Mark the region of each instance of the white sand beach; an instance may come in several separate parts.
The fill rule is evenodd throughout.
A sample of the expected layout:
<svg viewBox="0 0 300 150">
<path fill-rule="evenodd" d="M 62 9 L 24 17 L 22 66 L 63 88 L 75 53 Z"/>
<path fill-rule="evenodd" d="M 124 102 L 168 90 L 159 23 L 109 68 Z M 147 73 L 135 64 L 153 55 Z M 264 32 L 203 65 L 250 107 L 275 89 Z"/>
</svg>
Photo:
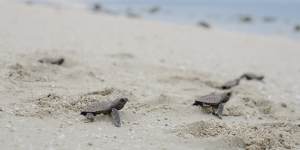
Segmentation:
<svg viewBox="0 0 300 150">
<path fill-rule="evenodd" d="M 228 32 L 218 29 L 205 29 L 195 26 L 181 25 L 129 18 L 101 13 L 95 13 L 79 9 L 63 9 L 37 5 L 28 5 L 11 1 L 0 0 L 0 145 L 2 150 L 77 150 L 96 149 L 119 150 L 158 150 L 241 149 L 300 149 L 300 41 L 277 36 L 262 36 L 252 34 Z M 225 92 L 214 87 L 239 76 L 246 72 L 252 72 L 266 76 L 264 82 L 250 81 L 241 81 L 240 85 L 231 89 L 233 96 L 226 104 L 222 120 L 192 105 L 196 98 L 213 92 L 220 93 Z M 118 128 L 113 125 L 109 116 L 98 116 L 94 122 L 87 122 L 84 116 L 79 113 L 91 100 L 109 100 L 117 97 L 126 97 L 130 100 L 121 111 L 122 127 Z M 65 61 L 62 66 L 38 63 L 38 60 L 46 57 L 64 57 Z M 95 91 L 102 91 L 95 95 L 85 95 Z"/>
</svg>

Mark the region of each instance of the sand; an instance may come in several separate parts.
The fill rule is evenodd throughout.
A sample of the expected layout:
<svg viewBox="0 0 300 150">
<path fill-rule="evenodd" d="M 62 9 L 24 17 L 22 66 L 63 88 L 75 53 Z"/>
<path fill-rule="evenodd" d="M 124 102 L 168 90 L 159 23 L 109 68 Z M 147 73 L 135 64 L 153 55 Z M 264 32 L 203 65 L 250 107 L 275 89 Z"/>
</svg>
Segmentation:
<svg viewBox="0 0 300 150">
<path fill-rule="evenodd" d="M 163 150 L 202 149 L 300 149 L 300 109 L 300 44 L 298 40 L 281 37 L 267 37 L 242 33 L 227 32 L 220 29 L 204 29 L 196 26 L 180 25 L 115 16 L 103 13 L 95 13 L 80 9 L 63 9 L 37 5 L 29 5 L 1 0 L 0 5 L 0 118 L 0 141 L 1 149 L 26 149 L 30 150 L 47 149 L 51 150 L 78 149 L 159 149 Z M 221 120 L 199 108 L 191 106 L 195 98 L 214 92 L 224 92 L 211 85 L 218 85 L 237 77 L 245 72 L 253 72 L 265 75 L 264 82 L 242 81 L 240 85 L 232 89 L 233 97 L 225 106 L 224 116 Z M 109 116 L 99 116 L 92 124 L 79 114 L 85 106 L 95 101 L 110 100 L 119 97 L 127 97 L 130 101 L 121 112 L 122 128 L 114 127 Z M 37 61 L 46 57 L 64 57 L 66 62 L 61 65 L 42 64 Z"/>
</svg>

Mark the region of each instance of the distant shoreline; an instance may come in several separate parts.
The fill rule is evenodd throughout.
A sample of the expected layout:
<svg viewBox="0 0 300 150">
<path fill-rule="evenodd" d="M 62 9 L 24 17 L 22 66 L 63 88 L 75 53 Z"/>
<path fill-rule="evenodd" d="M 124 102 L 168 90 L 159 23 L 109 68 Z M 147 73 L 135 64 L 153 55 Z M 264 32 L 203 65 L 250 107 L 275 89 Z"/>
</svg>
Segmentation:
<svg viewBox="0 0 300 150">
<path fill-rule="evenodd" d="M 70 7 L 79 7 L 85 9 L 93 9 L 93 4 L 101 5 L 102 8 L 119 15 L 127 15 L 129 13 L 142 18 L 150 20 L 154 20 L 166 22 L 171 22 L 179 24 L 187 24 L 196 25 L 201 21 L 210 24 L 211 28 L 220 28 L 229 31 L 237 31 L 249 33 L 253 33 L 263 35 L 272 35 L 281 36 L 298 39 L 300 38 L 300 32 L 296 30 L 297 27 L 300 23 L 300 2 L 294 1 L 284 2 L 278 1 L 274 2 L 266 1 L 253 2 L 247 1 L 243 2 L 235 1 L 224 2 L 224 1 L 211 2 L 203 0 L 201 1 L 190 0 L 183 2 L 177 1 L 170 6 L 171 2 L 163 1 L 145 1 L 141 2 L 134 0 L 129 0 L 127 4 L 119 0 L 112 1 L 108 0 L 103 0 L 99 2 L 95 1 L 87 1 L 83 2 L 70 0 L 62 3 L 62 2 L 47 0 L 31 0 L 32 3 Z M 241 21 L 241 18 L 246 16 L 251 18 L 251 22 L 246 22 Z M 154 7 L 159 8 L 158 12 L 152 13 L 148 11 Z"/>
</svg>

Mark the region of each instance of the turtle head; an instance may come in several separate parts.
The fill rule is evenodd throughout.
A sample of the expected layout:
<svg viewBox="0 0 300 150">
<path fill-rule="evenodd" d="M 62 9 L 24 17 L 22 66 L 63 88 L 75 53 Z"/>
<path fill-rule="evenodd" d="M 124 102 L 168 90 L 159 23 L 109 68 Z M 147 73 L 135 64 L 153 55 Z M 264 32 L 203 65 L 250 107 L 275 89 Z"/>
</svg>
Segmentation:
<svg viewBox="0 0 300 150">
<path fill-rule="evenodd" d="M 122 103 L 126 104 L 128 102 L 128 98 L 121 98 L 120 97 L 119 102 Z"/>
<path fill-rule="evenodd" d="M 264 78 L 264 76 L 262 75 L 258 77 L 257 80 L 262 81 Z"/>
<path fill-rule="evenodd" d="M 117 101 L 116 105 L 117 103 L 116 109 L 118 109 L 119 110 L 123 108 L 128 101 L 128 98 L 118 98 Z"/>
<path fill-rule="evenodd" d="M 232 94 L 231 90 L 230 92 L 227 92 L 222 95 L 224 96 L 222 102 L 224 103 L 228 102 L 232 95 Z"/>
</svg>

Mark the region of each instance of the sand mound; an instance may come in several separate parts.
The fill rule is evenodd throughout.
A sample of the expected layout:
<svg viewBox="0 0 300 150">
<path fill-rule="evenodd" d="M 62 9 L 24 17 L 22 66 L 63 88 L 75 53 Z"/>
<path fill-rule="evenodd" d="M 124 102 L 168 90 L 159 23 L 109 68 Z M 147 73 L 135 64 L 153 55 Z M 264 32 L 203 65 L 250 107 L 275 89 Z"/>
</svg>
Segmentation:
<svg viewBox="0 0 300 150">
<path fill-rule="evenodd" d="M 133 96 L 132 95 L 131 93 L 126 91 L 112 88 L 108 88 L 101 91 L 95 91 L 87 93 L 87 94 L 71 96 L 64 96 L 53 94 L 49 94 L 45 96 L 40 97 L 36 99 L 32 100 L 19 104 L 13 104 L 10 106 L 13 113 L 18 116 L 27 116 L 43 118 L 44 117 L 50 116 L 54 117 L 58 115 L 64 115 L 72 113 L 77 113 L 81 111 L 88 105 L 95 102 L 100 101 L 110 101 L 120 97 L 128 97 L 129 99 Z"/>
<path fill-rule="evenodd" d="M 254 125 L 244 125 L 242 124 L 229 126 L 224 123 L 212 120 L 207 121 L 201 121 L 189 124 L 185 126 L 181 127 L 176 131 L 178 136 L 183 137 L 187 135 L 191 135 L 198 138 L 204 138 L 215 137 L 219 136 L 224 138 L 228 143 L 235 141 L 236 143 L 236 138 L 240 139 L 241 143 L 239 144 L 244 145 L 245 149 L 257 150 L 258 149 L 290 149 L 295 147 L 297 135 L 296 133 L 300 131 L 299 125 L 295 125 L 288 123 L 266 123 Z"/>
<path fill-rule="evenodd" d="M 291 118 L 293 116 L 289 113 L 293 111 L 293 107 L 288 107 L 289 103 L 277 103 L 268 98 L 268 95 L 266 95 L 262 93 L 257 90 L 251 89 L 246 89 L 242 87 L 234 91 L 234 95 L 232 99 L 225 105 L 224 113 L 224 116 L 242 116 L 248 118 L 276 118 L 280 117 Z"/>
<path fill-rule="evenodd" d="M 239 128 L 236 128 L 236 136 L 238 136 L 243 139 L 244 142 L 246 147 L 244 148 L 253 150 L 260 149 L 290 149 L 294 147 L 296 143 L 294 135 L 295 133 L 300 131 L 298 126 L 290 124 L 282 123 L 266 123 L 268 124 L 263 124 L 252 126 L 243 126 Z"/>
<path fill-rule="evenodd" d="M 37 72 L 36 68 L 28 67 L 23 65 L 19 63 L 18 63 L 11 65 L 5 69 L 7 69 L 6 77 L 13 80 L 22 81 L 34 82 L 35 81 L 43 81 L 47 80 L 40 76 L 36 73 L 34 72 Z"/>
<path fill-rule="evenodd" d="M 190 134 L 196 137 L 212 137 L 226 134 L 229 129 L 224 123 L 214 121 L 210 120 L 212 121 L 201 121 L 189 124 L 185 126 L 180 129 L 177 135 L 179 136 L 183 136 L 186 134 Z"/>
<path fill-rule="evenodd" d="M 240 116 L 249 117 L 249 116 L 256 117 L 260 117 L 262 116 L 269 117 L 267 116 L 272 117 L 274 112 L 275 104 L 268 100 L 262 98 L 252 97 L 243 97 L 239 98 L 233 103 L 226 105 L 224 111 L 224 116 Z"/>
</svg>

